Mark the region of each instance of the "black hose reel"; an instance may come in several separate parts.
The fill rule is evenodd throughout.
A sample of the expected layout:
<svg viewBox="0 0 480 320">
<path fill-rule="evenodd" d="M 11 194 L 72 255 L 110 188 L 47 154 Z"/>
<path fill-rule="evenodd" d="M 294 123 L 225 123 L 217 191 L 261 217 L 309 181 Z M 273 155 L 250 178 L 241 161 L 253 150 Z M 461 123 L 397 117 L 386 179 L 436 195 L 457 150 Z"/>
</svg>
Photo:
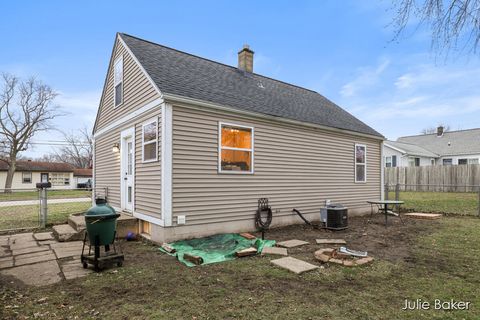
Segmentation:
<svg viewBox="0 0 480 320">
<path fill-rule="evenodd" d="M 258 208 L 256 212 L 255 219 L 255 225 L 258 230 L 262 232 L 262 240 L 264 240 L 264 236 L 265 232 L 269 227 L 272 221 L 272 212 L 271 208 L 268 203 L 268 198 L 260 198 L 258 201 Z"/>
</svg>

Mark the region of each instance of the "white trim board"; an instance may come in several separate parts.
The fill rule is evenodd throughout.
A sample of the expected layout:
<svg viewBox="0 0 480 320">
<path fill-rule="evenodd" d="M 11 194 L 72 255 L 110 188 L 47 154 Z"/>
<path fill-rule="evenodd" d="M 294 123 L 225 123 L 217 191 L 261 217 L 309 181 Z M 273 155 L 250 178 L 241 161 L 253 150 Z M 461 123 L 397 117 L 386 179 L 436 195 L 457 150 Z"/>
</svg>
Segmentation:
<svg viewBox="0 0 480 320">
<path fill-rule="evenodd" d="M 155 108 L 160 107 L 163 103 L 163 99 L 158 98 L 134 111 L 119 119 L 113 122 L 109 125 L 99 130 L 94 134 L 94 138 L 97 138 L 122 125 L 127 123 L 141 116 L 145 113 L 155 109 Z"/>
<path fill-rule="evenodd" d="M 164 222 L 164 226 L 172 226 L 172 149 L 173 127 L 173 106 L 165 102 L 162 106 L 162 113 L 161 118 L 162 122 L 161 131 L 162 129 L 161 140 L 161 211 L 162 219 Z"/>
</svg>

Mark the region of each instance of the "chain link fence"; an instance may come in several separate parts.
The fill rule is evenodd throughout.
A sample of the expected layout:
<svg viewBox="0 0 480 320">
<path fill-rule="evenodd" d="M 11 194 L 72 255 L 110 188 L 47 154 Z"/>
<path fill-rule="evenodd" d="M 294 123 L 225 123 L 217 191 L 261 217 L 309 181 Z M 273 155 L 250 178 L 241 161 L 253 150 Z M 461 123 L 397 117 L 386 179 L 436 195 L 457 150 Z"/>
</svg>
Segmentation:
<svg viewBox="0 0 480 320">
<path fill-rule="evenodd" d="M 436 185 L 428 184 L 385 184 L 385 200 L 398 200 L 406 202 L 402 206 L 402 210 L 431 213 L 438 213 L 464 215 L 480 216 L 480 185 L 452 185 L 442 184 Z"/>
<path fill-rule="evenodd" d="M 88 189 L 67 189 L 63 190 L 57 189 L 46 189 L 46 221 L 42 221 L 41 208 L 41 190 L 35 189 L 0 189 L 0 232 L 11 231 L 9 230 L 33 229 L 58 224 L 67 223 L 69 214 L 81 213 L 85 212 L 92 204 L 92 191 Z"/>
</svg>

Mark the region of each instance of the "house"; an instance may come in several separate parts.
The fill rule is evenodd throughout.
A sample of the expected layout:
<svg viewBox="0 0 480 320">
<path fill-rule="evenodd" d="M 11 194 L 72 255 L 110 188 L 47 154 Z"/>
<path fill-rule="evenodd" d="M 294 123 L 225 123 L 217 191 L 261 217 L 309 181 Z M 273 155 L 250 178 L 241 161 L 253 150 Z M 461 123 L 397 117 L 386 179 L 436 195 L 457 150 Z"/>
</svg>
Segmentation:
<svg viewBox="0 0 480 320">
<path fill-rule="evenodd" d="M 328 200 L 348 206 L 350 214 L 359 214 L 370 210 L 365 201 L 382 197 L 382 150 L 383 136 L 317 92 L 253 73 L 254 52 L 246 45 L 238 54 L 238 68 L 226 65 L 131 36 L 118 33 L 114 44 L 94 128 L 94 186 L 96 195 L 108 194 L 108 202 L 119 212 L 127 213 L 139 219 L 140 232 L 156 242 L 220 233 L 254 229 L 254 217 L 259 198 L 268 198 L 273 212 L 273 225 L 299 223 L 299 218 L 291 213 L 295 207 L 311 219 L 319 220 L 319 210 Z"/>
<path fill-rule="evenodd" d="M 12 189 L 36 189 L 36 183 L 43 182 L 51 182 L 52 186 L 52 189 L 71 189 L 76 187 L 72 182 L 73 180 L 73 167 L 68 164 L 57 162 L 46 162 L 26 160 L 18 160 L 16 164 L 16 170 L 14 174 L 12 185 Z M 8 169 L 9 167 L 6 162 L 0 161 L 0 184 L 1 188 L 4 188 Z"/>
<path fill-rule="evenodd" d="M 386 167 L 405 166 L 447 165 L 456 165 L 479 164 L 480 158 L 480 128 L 474 129 L 451 131 L 444 132 L 443 127 L 439 126 L 436 133 L 401 137 L 394 141 L 386 141 L 384 144 L 384 151 L 385 163 Z"/>
<path fill-rule="evenodd" d="M 77 188 L 91 188 L 93 176 L 92 171 L 94 171 L 90 168 L 74 168 L 73 171 L 74 182 L 74 186 Z"/>
</svg>

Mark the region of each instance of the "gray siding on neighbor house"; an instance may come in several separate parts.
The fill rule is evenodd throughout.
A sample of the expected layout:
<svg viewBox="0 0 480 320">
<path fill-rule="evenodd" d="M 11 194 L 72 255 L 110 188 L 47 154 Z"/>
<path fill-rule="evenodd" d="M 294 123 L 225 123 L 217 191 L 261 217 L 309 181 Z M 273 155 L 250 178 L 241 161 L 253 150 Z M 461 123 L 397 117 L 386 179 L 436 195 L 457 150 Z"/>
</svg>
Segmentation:
<svg viewBox="0 0 480 320">
<path fill-rule="evenodd" d="M 144 214 L 160 217 L 161 213 L 161 147 L 160 143 L 161 139 L 161 108 L 158 108 L 153 111 L 149 112 L 134 120 L 101 136 L 95 140 L 95 161 L 94 165 L 95 175 L 94 181 L 97 195 L 103 193 L 103 188 L 108 187 L 108 202 L 116 208 L 120 208 L 121 204 L 120 183 L 121 179 L 120 174 L 120 153 L 116 153 L 112 152 L 113 143 L 120 143 L 121 135 L 121 131 L 130 128 L 135 127 L 135 186 L 134 190 L 135 200 L 135 211 Z M 142 124 L 154 118 L 158 118 L 158 160 L 153 162 L 145 163 L 142 162 Z"/>
<path fill-rule="evenodd" d="M 114 121 L 151 102 L 159 97 L 159 95 L 154 87 L 149 81 L 139 66 L 119 41 L 118 39 L 117 42 L 109 68 L 103 95 L 103 99 L 100 107 L 95 129 L 97 131 L 112 123 Z M 114 79 L 113 72 L 113 62 L 123 54 L 123 99 L 123 103 L 119 106 L 114 108 L 114 96 L 113 83 Z"/>
<path fill-rule="evenodd" d="M 186 215 L 187 225 L 235 221 L 253 219 L 259 197 L 268 197 L 275 216 L 290 215 L 293 207 L 305 213 L 318 213 L 320 207 L 324 206 L 326 198 L 345 205 L 354 211 L 367 208 L 366 201 L 370 199 L 379 199 L 381 195 L 381 141 L 352 135 L 270 121 L 251 118 L 220 111 L 207 110 L 193 107 L 173 105 L 173 184 L 172 189 L 173 223 L 178 215 Z M 254 127 L 255 136 L 254 145 L 254 163 L 255 173 L 251 175 L 230 174 L 218 173 L 218 125 L 219 121 Z M 354 143 L 367 144 L 367 183 L 354 183 Z"/>
</svg>

